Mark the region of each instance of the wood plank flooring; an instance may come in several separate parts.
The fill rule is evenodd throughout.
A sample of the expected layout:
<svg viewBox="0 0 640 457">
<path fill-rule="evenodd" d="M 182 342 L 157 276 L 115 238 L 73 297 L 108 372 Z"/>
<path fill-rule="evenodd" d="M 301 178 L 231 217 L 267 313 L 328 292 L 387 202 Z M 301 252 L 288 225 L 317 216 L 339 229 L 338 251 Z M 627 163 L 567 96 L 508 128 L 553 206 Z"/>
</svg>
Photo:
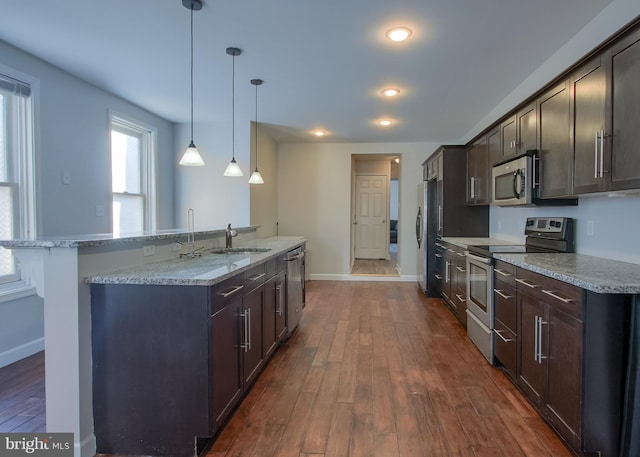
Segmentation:
<svg viewBox="0 0 640 457">
<path fill-rule="evenodd" d="M 413 283 L 389 282 L 324 282 L 307 282 L 307 305 L 299 329 L 276 354 L 209 451 L 207 457 L 289 456 L 294 457 L 395 457 L 437 456 L 486 457 L 571 457 L 568 450 L 500 371 L 488 365 L 466 336 L 464 330 L 439 300 L 422 298 Z"/>
<path fill-rule="evenodd" d="M 299 328 L 275 355 L 209 451 L 206 457 L 415 457 L 419 456 L 500 457 L 571 457 L 570 452 L 500 371 L 489 366 L 466 336 L 464 330 L 439 300 L 423 298 L 414 283 L 392 282 L 342 282 L 312 281 L 307 283 L 307 305 Z M 41 354 L 0 370 L 0 431 L 44 431 L 44 365 Z"/>
<path fill-rule="evenodd" d="M 0 369 L 0 432 L 44 432 L 46 419 L 44 377 L 44 352 L 41 352 Z"/>
<path fill-rule="evenodd" d="M 397 264 L 397 245 L 391 244 L 389 252 L 390 260 L 378 259 L 373 260 L 369 259 L 355 259 L 351 272 L 352 275 L 377 276 L 400 276 L 396 268 Z"/>
</svg>

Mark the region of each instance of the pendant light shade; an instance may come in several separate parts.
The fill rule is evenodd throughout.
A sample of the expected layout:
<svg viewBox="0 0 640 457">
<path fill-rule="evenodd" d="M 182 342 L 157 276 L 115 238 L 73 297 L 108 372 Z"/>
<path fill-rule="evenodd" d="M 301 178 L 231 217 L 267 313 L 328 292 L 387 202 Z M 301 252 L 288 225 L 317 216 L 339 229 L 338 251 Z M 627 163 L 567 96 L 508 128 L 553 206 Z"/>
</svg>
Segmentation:
<svg viewBox="0 0 640 457">
<path fill-rule="evenodd" d="M 250 184 L 263 184 L 264 181 L 258 169 L 258 114 L 257 116 L 258 108 L 258 86 L 264 82 L 260 79 L 252 79 L 251 84 L 255 86 L 255 120 L 254 125 L 255 131 L 254 135 L 255 149 L 255 169 L 250 178 L 249 181 Z"/>
<path fill-rule="evenodd" d="M 189 145 L 183 154 L 179 162 L 179 165 L 186 166 L 204 166 L 204 162 L 193 141 L 193 59 L 193 12 L 201 9 L 202 5 L 201 0 L 183 0 L 183 5 L 190 10 L 191 18 L 190 48 L 191 52 L 190 57 L 190 81 L 191 123 L 191 140 Z"/>
<path fill-rule="evenodd" d="M 226 49 L 226 53 L 232 56 L 232 127 L 232 159 L 224 172 L 224 176 L 236 177 L 243 176 L 243 173 L 235 159 L 235 57 L 241 54 L 242 51 L 238 48 L 230 47 Z"/>
</svg>

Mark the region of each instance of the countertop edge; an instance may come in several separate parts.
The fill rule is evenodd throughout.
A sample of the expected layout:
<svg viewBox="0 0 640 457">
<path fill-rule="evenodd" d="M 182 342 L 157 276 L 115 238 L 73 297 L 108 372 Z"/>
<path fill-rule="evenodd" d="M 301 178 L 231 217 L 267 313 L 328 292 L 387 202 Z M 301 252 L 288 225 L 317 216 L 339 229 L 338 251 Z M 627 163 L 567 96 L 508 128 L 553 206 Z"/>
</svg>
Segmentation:
<svg viewBox="0 0 640 457">
<path fill-rule="evenodd" d="M 640 265 L 580 254 L 517 254 L 495 253 L 494 258 L 536 273 L 556 279 L 599 294 L 640 294 Z M 550 256 L 571 261 L 571 267 L 578 271 L 571 271 L 560 262 L 552 267 L 549 263 Z M 630 277 L 630 280 L 621 279 Z"/>
</svg>

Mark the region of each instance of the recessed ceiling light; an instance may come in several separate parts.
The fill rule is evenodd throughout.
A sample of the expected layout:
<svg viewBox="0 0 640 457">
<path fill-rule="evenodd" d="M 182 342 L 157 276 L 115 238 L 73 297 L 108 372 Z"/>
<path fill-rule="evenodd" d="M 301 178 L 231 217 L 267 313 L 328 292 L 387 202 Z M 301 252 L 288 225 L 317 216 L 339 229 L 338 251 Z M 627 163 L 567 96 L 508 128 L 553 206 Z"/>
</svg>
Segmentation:
<svg viewBox="0 0 640 457">
<path fill-rule="evenodd" d="M 312 131 L 312 133 L 316 136 L 321 137 L 325 135 L 326 133 L 326 131 L 319 129 Z"/>
<path fill-rule="evenodd" d="M 406 27 L 396 27 L 389 30 L 384 34 L 389 39 L 393 41 L 400 42 L 405 40 L 412 34 L 412 30 Z"/>
<path fill-rule="evenodd" d="M 392 121 L 388 119 L 383 119 L 378 121 L 379 125 L 384 126 L 388 126 L 392 124 Z"/>
<path fill-rule="evenodd" d="M 387 96 L 388 97 L 392 97 L 398 95 L 400 92 L 400 90 L 395 88 L 387 88 L 382 91 L 383 95 Z"/>
</svg>

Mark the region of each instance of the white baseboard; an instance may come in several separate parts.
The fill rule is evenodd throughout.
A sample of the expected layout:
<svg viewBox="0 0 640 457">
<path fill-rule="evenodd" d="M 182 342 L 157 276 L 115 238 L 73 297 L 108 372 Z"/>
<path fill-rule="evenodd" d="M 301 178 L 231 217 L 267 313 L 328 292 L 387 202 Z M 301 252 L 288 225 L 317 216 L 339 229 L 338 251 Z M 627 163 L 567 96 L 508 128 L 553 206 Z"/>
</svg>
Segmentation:
<svg viewBox="0 0 640 457">
<path fill-rule="evenodd" d="M 44 350 L 44 338 L 40 338 L 0 353 L 0 368 L 11 364 L 15 362 Z"/>
<path fill-rule="evenodd" d="M 367 281 L 390 282 L 418 282 L 417 276 L 410 275 L 404 276 L 385 276 L 367 275 L 321 274 L 310 274 L 310 280 L 329 281 L 361 281 L 363 282 Z"/>
</svg>

